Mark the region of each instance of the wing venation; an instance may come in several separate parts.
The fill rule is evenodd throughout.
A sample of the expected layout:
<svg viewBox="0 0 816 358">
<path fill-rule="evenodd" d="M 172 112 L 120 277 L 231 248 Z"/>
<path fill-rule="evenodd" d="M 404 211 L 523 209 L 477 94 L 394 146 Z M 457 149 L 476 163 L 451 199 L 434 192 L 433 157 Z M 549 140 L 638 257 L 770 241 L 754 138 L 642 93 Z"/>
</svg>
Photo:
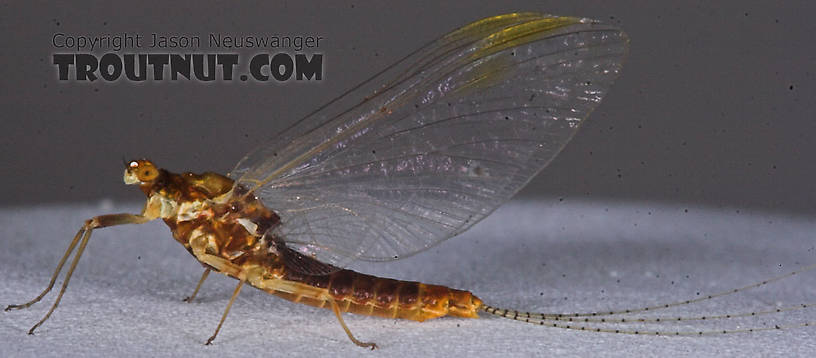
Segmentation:
<svg viewBox="0 0 816 358">
<path fill-rule="evenodd" d="M 343 267 L 355 260 L 391 260 L 419 252 L 469 228 L 515 194 L 559 153 L 590 113 L 598 105 L 620 71 L 629 44 L 625 34 L 618 29 L 589 20 L 527 13 L 495 16 L 464 27 L 433 42 L 290 127 L 280 137 L 246 156 L 230 174 L 279 214 L 283 223 L 272 233 L 299 253 L 318 259 L 333 268 Z"/>
</svg>

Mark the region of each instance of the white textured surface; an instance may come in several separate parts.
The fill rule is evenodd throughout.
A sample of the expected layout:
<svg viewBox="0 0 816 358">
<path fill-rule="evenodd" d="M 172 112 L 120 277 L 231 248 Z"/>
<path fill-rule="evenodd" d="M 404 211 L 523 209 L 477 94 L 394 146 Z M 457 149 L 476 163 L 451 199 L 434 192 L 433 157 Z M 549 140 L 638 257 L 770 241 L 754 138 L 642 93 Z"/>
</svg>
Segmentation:
<svg viewBox="0 0 816 358">
<path fill-rule="evenodd" d="M 371 353 L 350 344 L 330 311 L 293 304 L 250 288 L 243 290 L 214 346 L 202 345 L 215 327 L 236 281 L 212 274 L 193 304 L 180 301 L 193 290 L 202 268 L 172 238 L 161 222 L 96 231 L 58 311 L 32 337 L 25 334 L 53 302 L 55 292 L 28 310 L 3 312 L 0 327 L 0 356 L 252 356 L 396 356 L 514 355 L 519 356 L 684 356 L 805 355 L 816 350 L 816 328 L 704 337 L 631 336 L 560 330 L 489 317 L 477 320 L 446 318 L 421 323 L 348 315 L 345 321 L 359 338 L 377 342 L 381 348 Z M 789 215 L 647 203 L 553 201 L 509 203 L 472 230 L 425 253 L 392 263 L 356 266 L 363 272 L 469 289 L 490 304 L 503 307 L 560 312 L 610 309 L 672 301 L 741 286 L 816 262 L 814 219 Z M 0 304 L 25 302 L 39 293 L 82 220 L 96 214 L 139 210 L 138 205 L 90 205 L 0 209 Z M 810 272 L 769 286 L 691 306 L 670 310 L 671 314 L 694 315 L 758 310 L 816 300 L 816 272 Z M 745 320 L 697 322 L 651 326 L 669 331 L 730 328 L 816 321 L 816 308 Z"/>
</svg>

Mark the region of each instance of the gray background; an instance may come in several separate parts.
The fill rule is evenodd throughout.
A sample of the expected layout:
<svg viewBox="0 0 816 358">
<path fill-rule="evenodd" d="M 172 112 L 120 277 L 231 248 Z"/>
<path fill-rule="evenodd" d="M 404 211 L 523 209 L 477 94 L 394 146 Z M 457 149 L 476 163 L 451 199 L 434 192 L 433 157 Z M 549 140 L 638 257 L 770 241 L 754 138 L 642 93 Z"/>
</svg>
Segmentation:
<svg viewBox="0 0 816 358">
<path fill-rule="evenodd" d="M 672 2 L 551 2 L 533 1 L 437 3 L 311 2 L 284 1 L 200 6 L 196 2 L 162 9 L 153 4 L 90 2 L 84 5 L 4 3 L 0 12 L 0 104 L 3 110 L 0 125 L 0 161 L 3 167 L 0 204 L 11 205 L 50 202 L 141 199 L 139 194 L 121 184 L 121 158 L 146 157 L 173 171 L 228 171 L 247 152 L 296 119 L 424 43 L 472 20 L 514 10 L 524 10 L 590 17 L 617 24 L 631 36 L 631 53 L 622 75 L 608 97 L 564 152 L 519 195 L 529 197 L 647 200 L 768 209 L 773 211 L 814 213 L 813 162 L 814 104 L 814 7 L 813 2 L 786 2 L 784 8 L 772 2 L 719 2 L 715 5 Z M 124 31 L 205 34 L 212 31 L 240 34 L 312 34 L 324 36 L 325 78 L 321 83 L 241 83 L 160 82 L 151 84 L 58 82 L 52 60 L 51 36 L 56 32 L 93 35 Z"/>
<path fill-rule="evenodd" d="M 57 292 L 27 310 L 0 312 L 0 357 L 280 357 L 284 356 L 377 357 L 641 357 L 812 357 L 816 347 L 816 304 L 816 275 L 811 271 L 760 288 L 690 305 L 625 316 L 631 323 L 605 326 L 612 329 L 676 331 L 690 332 L 743 328 L 788 327 L 782 330 L 701 337 L 666 337 L 620 335 L 539 327 L 482 314 L 480 319 L 445 318 L 419 322 L 349 314 L 343 318 L 358 338 L 377 342 L 381 348 L 371 353 L 351 344 L 330 311 L 292 303 L 248 287 L 242 290 L 213 346 L 202 345 L 215 327 L 237 282 L 220 274 L 211 274 L 192 305 L 181 301 L 192 292 L 203 268 L 169 237 L 165 224 L 156 221 L 142 225 L 131 225 L 96 231 L 55 314 L 31 337 L 25 332 L 46 313 Z M 423 253 L 386 264 L 356 263 L 355 270 L 380 276 L 440 284 L 470 290 L 491 305 L 540 312 L 579 312 L 631 308 L 683 300 L 751 284 L 816 262 L 812 237 L 816 224 L 808 217 L 671 204 L 635 203 L 574 200 L 553 203 L 518 200 L 503 206 L 474 228 Z M 133 212 L 140 207 L 132 203 L 105 208 L 100 205 L 76 204 L 0 209 L 0 235 L 7 250 L 0 250 L 0 304 L 20 303 L 32 298 L 43 289 L 73 230 L 80 221 L 101 212 Z M 810 302 L 809 309 L 745 318 L 644 324 L 632 322 L 636 316 L 705 316 L 762 311 Z M 810 321 L 811 328 L 792 327 Z M 596 327 L 600 324 L 573 324 Z"/>
<path fill-rule="evenodd" d="M 814 93 L 813 4 L 786 2 L 786 8 L 737 1 L 714 8 L 680 3 L 568 3 L 532 2 L 438 4 L 311 3 L 265 2 L 242 5 L 181 6 L 161 10 L 150 4 L 0 4 L 0 100 L 2 104 L 0 159 L 3 165 L 0 210 L 0 304 L 19 303 L 40 293 L 73 232 L 84 219 L 101 213 L 138 211 L 141 194 L 121 184 L 121 157 L 147 157 L 172 170 L 227 171 L 248 151 L 289 123 L 422 44 L 472 20 L 512 10 L 530 10 L 603 19 L 620 25 L 632 38 L 631 54 L 619 82 L 566 150 L 520 194 L 524 198 L 504 206 L 476 227 L 419 255 L 382 265 L 357 263 L 354 268 L 370 274 L 440 284 L 471 290 L 489 303 L 527 310 L 558 312 L 616 309 L 684 299 L 745 285 L 815 262 L 813 206 L 811 144 Z M 181 302 L 194 286 L 201 269 L 159 222 L 96 231 L 59 309 L 34 337 L 24 335 L 54 301 L 55 291 L 29 310 L 0 313 L 0 356 L 253 356 L 307 355 L 358 356 L 364 352 L 350 344 L 329 312 L 279 300 L 257 290 L 243 290 L 214 346 L 204 347 L 234 287 L 234 280 L 212 274 L 193 305 Z M 216 83 L 59 83 L 50 60 L 52 34 L 57 31 L 74 34 L 102 34 L 112 32 L 315 34 L 325 37 L 326 77 L 322 83 L 290 84 Z M 602 356 L 806 356 L 814 351 L 814 328 L 696 338 L 626 336 L 546 329 L 498 319 L 439 319 L 424 324 L 347 314 L 345 320 L 358 337 L 380 343 L 380 356 Z M 670 316 L 747 312 L 814 300 L 816 276 L 805 273 L 767 287 L 670 311 Z M 654 329 L 687 331 L 796 324 L 816 320 L 813 308 L 752 319 L 661 325 Z"/>
</svg>

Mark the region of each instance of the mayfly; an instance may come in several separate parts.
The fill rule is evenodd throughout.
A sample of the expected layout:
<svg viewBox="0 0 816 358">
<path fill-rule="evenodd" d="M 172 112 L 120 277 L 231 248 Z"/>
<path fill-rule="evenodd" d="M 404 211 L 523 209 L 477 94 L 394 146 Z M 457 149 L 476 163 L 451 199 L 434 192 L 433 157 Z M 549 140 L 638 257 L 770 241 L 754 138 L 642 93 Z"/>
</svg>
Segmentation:
<svg viewBox="0 0 816 358">
<path fill-rule="evenodd" d="M 239 280 L 208 345 L 215 339 L 244 283 L 294 302 L 332 309 L 349 338 L 357 345 L 374 348 L 375 344 L 357 340 L 342 320 L 342 312 L 422 321 L 447 315 L 474 318 L 481 312 L 553 327 L 633 334 L 701 334 L 705 332 L 644 332 L 575 326 L 570 322 L 625 322 L 604 316 L 682 305 L 732 292 L 652 307 L 599 313 L 547 314 L 524 313 L 489 306 L 470 292 L 436 285 L 374 277 L 343 268 L 355 260 L 388 261 L 415 254 L 470 228 L 519 191 L 558 154 L 605 95 L 620 71 L 628 49 L 628 38 L 620 29 L 587 19 L 526 13 L 514 13 L 486 18 L 453 31 L 419 49 L 286 129 L 276 138 L 244 157 L 230 174 L 174 174 L 143 159 L 125 162 L 124 183 L 136 185 L 149 197 L 141 214 L 106 214 L 87 220 L 72 240 L 45 290 L 30 302 L 5 309 L 26 308 L 42 299 L 53 287 L 68 258 L 76 251 L 56 300 L 46 315 L 29 330 L 30 334 L 50 317 L 59 303 L 94 229 L 163 219 L 176 239 L 206 268 L 189 300 L 193 299 L 211 270 Z M 766 281 L 742 289 L 763 285 Z"/>
</svg>

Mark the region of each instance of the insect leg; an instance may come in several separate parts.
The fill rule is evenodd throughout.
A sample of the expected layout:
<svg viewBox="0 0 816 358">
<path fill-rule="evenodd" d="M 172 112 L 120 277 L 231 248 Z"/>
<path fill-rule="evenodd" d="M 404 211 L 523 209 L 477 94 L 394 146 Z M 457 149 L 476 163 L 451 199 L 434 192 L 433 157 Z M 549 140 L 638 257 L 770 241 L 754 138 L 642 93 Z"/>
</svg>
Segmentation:
<svg viewBox="0 0 816 358">
<path fill-rule="evenodd" d="M 216 329 L 214 333 L 207 341 L 204 345 L 210 345 L 216 337 L 220 330 L 229 312 L 231 307 L 238 295 L 245 281 L 244 280 L 240 280 L 237 286 L 234 291 L 232 296 L 226 308 Z"/>
<path fill-rule="evenodd" d="M 191 296 L 185 298 L 182 300 L 189 303 L 193 301 L 203 283 L 206 279 L 211 271 L 211 269 L 210 268 L 206 268 L 199 281 L 194 291 Z"/>
<path fill-rule="evenodd" d="M 52 306 L 45 316 L 30 329 L 28 334 L 33 334 L 36 328 L 43 324 L 55 310 L 60 302 L 66 290 L 71 277 L 88 242 L 93 229 L 116 225 L 131 224 L 140 224 L 151 220 L 151 218 L 142 215 L 126 214 L 109 214 L 95 217 L 86 221 L 82 228 L 78 231 L 59 263 L 57 268 L 47 288 L 37 297 L 33 300 L 25 304 L 7 306 L 7 311 L 13 308 L 25 308 L 37 302 L 52 289 L 58 275 L 77 243 L 79 241 L 79 246 L 56 299 Z"/>
<path fill-rule="evenodd" d="M 68 248 L 58 264 L 47 287 L 34 299 L 24 304 L 8 305 L 5 309 L 5 311 L 9 311 L 12 309 L 23 309 L 28 307 L 35 303 L 39 302 L 53 287 L 59 274 L 68 258 L 73 251 L 86 229 L 84 225 L 77 233 L 71 242 Z"/>
<path fill-rule="evenodd" d="M 376 343 L 370 342 L 364 342 L 360 341 L 354 337 L 350 330 L 347 326 L 342 318 L 340 310 L 338 305 L 334 299 L 329 299 L 330 303 L 331 303 L 332 309 L 340 323 L 345 332 L 351 341 L 358 346 L 363 347 L 369 348 L 373 351 L 377 347 Z"/>
<path fill-rule="evenodd" d="M 76 254 L 67 273 L 59 293 L 55 301 L 50 309 L 42 319 L 38 322 L 29 330 L 28 334 L 33 334 L 36 328 L 43 324 L 47 320 L 57 307 L 67 287 L 73 272 L 74 271 L 83 252 L 89 240 L 92 230 L 90 228 L 85 231 Z"/>
</svg>

